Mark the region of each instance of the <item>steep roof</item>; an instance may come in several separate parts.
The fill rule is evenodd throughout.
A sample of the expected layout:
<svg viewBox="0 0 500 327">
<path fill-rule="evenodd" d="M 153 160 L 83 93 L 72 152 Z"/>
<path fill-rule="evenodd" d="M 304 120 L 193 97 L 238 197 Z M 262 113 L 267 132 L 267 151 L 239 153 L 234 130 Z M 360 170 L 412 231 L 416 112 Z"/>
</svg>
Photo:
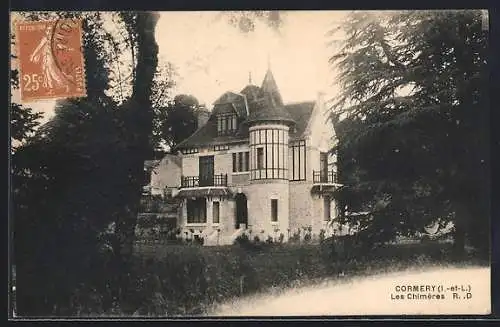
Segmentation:
<svg viewBox="0 0 500 327">
<path fill-rule="evenodd" d="M 144 168 L 145 170 L 149 170 L 155 168 L 160 162 L 160 160 L 146 160 L 144 163 Z"/>
<path fill-rule="evenodd" d="M 264 79 L 261 87 L 254 85 L 247 85 L 240 93 L 228 92 L 224 93 L 214 104 L 214 108 L 211 116 L 206 124 L 181 143 L 176 146 L 176 150 L 205 146 L 241 142 L 247 140 L 249 135 L 248 130 L 248 123 L 260 121 L 278 121 L 292 126 L 290 133 L 290 138 L 299 138 L 303 137 L 304 132 L 311 117 L 315 102 L 313 101 L 296 103 L 284 105 L 272 72 L 268 70 Z M 217 122 L 215 114 L 220 113 L 230 112 L 235 110 L 238 115 L 238 131 L 233 135 L 218 136 L 217 129 Z"/>
<path fill-rule="evenodd" d="M 240 93 L 244 95 L 245 95 L 248 102 L 252 102 L 259 98 L 261 98 L 263 96 L 263 92 L 261 88 L 255 85 L 251 84 L 248 84 Z"/>
<path fill-rule="evenodd" d="M 197 147 L 212 145 L 232 143 L 242 142 L 247 140 L 249 135 L 247 124 L 240 124 L 237 133 L 234 135 L 220 136 L 217 135 L 217 121 L 213 115 L 206 124 L 184 141 L 179 144 L 176 148 L 179 149 Z M 290 137 L 296 139 L 303 137 L 304 132 L 311 117 L 315 102 L 313 101 L 306 102 L 303 102 L 284 105 L 283 110 L 287 112 L 295 121 L 294 129 L 290 133 Z"/>
<path fill-rule="evenodd" d="M 245 95 L 232 92 L 226 92 L 213 103 L 214 109 L 218 107 L 225 106 L 227 107 L 228 104 L 231 104 L 239 117 L 246 117 L 248 113 L 247 103 Z"/>
<path fill-rule="evenodd" d="M 289 104 L 285 105 L 285 108 L 290 114 L 296 123 L 294 131 L 289 134 L 294 137 L 301 137 L 305 131 L 306 128 L 311 118 L 315 103 L 314 101 L 310 101 L 306 102 L 302 102 Z"/>
<path fill-rule="evenodd" d="M 265 97 L 259 101 L 255 103 L 246 122 L 247 123 L 262 121 L 277 121 L 285 123 L 291 125 L 295 123 L 293 118 L 283 105 L 279 105 L 272 99 L 272 95 L 265 93 Z"/>
<path fill-rule="evenodd" d="M 269 95 L 271 99 L 273 106 L 279 107 L 283 106 L 283 101 L 276 82 L 272 73 L 271 69 L 268 69 L 264 78 L 261 88 L 264 93 Z"/>
<path fill-rule="evenodd" d="M 212 145 L 231 143 L 239 142 L 244 141 L 248 138 L 248 130 L 247 125 L 239 124 L 237 132 L 233 135 L 227 135 L 219 136 L 217 130 L 217 123 L 216 119 L 214 115 L 212 115 L 206 124 L 202 127 L 196 131 L 189 137 L 177 145 L 175 149 L 179 150 L 181 149 L 199 147 L 203 146 Z"/>
</svg>

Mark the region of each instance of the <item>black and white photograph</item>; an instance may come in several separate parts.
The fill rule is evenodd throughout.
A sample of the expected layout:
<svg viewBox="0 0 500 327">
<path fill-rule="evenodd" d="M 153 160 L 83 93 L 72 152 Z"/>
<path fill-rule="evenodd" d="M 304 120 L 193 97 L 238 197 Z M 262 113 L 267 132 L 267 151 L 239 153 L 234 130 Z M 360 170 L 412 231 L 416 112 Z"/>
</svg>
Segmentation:
<svg viewBox="0 0 500 327">
<path fill-rule="evenodd" d="M 489 15 L 484 9 L 451 10 L 67 11 L 19 11 L 10 13 L 9 319 L 92 319 L 300 317 L 331 317 L 407 315 L 491 315 L 490 130 Z"/>
</svg>

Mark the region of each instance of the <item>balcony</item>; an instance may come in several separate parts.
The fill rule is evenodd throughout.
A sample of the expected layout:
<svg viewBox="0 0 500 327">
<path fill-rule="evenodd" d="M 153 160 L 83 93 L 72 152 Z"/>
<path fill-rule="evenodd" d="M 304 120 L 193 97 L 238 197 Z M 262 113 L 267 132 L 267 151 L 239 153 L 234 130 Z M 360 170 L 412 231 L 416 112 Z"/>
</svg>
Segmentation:
<svg viewBox="0 0 500 327">
<path fill-rule="evenodd" d="M 316 184 L 336 184 L 337 182 L 337 177 L 336 173 L 332 170 L 330 171 L 313 171 L 313 183 Z"/>
<path fill-rule="evenodd" d="M 334 195 L 334 193 L 343 186 L 337 182 L 337 176 L 334 170 L 330 171 L 313 171 L 313 185 L 311 191 L 314 194 L 318 194 L 323 196 L 330 197 Z"/>
<path fill-rule="evenodd" d="M 219 174 L 217 175 L 209 176 L 208 178 L 205 176 L 181 176 L 181 188 L 189 188 L 208 187 L 212 186 L 213 187 L 227 187 L 228 179 L 226 174 Z"/>
</svg>

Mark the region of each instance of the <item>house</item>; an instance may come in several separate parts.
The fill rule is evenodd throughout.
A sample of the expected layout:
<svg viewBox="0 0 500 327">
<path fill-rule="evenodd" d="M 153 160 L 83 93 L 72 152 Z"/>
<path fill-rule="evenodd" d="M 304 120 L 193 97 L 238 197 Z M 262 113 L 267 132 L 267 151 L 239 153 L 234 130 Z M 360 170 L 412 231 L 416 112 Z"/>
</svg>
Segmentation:
<svg viewBox="0 0 500 327">
<path fill-rule="evenodd" d="M 252 239 L 256 234 L 262 241 L 271 236 L 274 240 L 282 234 L 285 242 L 296 231 L 307 227 L 316 235 L 323 229 L 328 230 L 330 220 L 336 216 L 336 206 L 332 193 L 341 186 L 336 183 L 336 157 L 329 151 L 335 143 L 335 132 L 328 118 L 324 101 L 321 94 L 314 101 L 285 104 L 282 98 L 272 72 L 269 68 L 261 86 L 249 84 L 238 93 L 226 92 L 217 99 L 207 120 L 189 137 L 176 146 L 175 151 L 179 154 L 181 176 L 169 186 L 178 186 L 173 193 L 174 197 L 181 200 L 180 216 L 178 222 L 180 229 L 203 235 L 206 244 L 231 244 L 235 238 L 243 233 L 251 233 Z"/>
<path fill-rule="evenodd" d="M 144 169 L 147 180 L 147 184 L 144 188 L 144 193 L 151 195 L 165 196 L 165 192 L 171 193 L 170 188 L 176 188 L 180 187 L 181 175 L 181 158 L 178 156 L 170 154 L 166 154 L 161 160 L 149 160 L 145 162 Z"/>
</svg>

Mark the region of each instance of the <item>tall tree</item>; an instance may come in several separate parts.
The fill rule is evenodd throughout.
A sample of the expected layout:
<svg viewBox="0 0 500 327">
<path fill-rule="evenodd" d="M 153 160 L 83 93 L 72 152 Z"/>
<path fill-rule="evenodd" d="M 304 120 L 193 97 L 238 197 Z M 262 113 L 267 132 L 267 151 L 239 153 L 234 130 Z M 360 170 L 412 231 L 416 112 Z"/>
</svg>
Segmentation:
<svg viewBox="0 0 500 327">
<path fill-rule="evenodd" d="M 151 85 L 157 62 L 157 46 L 154 40 L 154 29 L 157 17 L 148 13 L 135 14 L 137 24 L 134 28 L 137 43 L 132 96 L 122 106 L 109 90 L 111 79 L 117 77 L 110 73 L 108 62 L 116 55 L 107 44 L 109 40 L 103 32 L 99 12 L 84 17 L 84 44 L 88 97 L 59 101 L 54 119 L 37 130 L 36 135 L 18 151 L 19 162 L 25 163 L 19 177 L 14 182 L 14 205 L 13 216 L 16 222 L 15 239 L 16 261 L 18 273 L 18 312 L 25 315 L 74 314 L 76 309 L 69 300 L 82 282 L 87 288 L 100 284 L 110 284 L 115 291 L 120 289 L 121 279 L 108 280 L 104 272 L 108 272 L 109 276 L 127 274 L 120 266 L 103 266 L 98 253 L 101 233 L 111 223 L 115 223 L 118 236 L 113 244 L 118 264 L 125 260 L 131 251 L 131 233 L 135 226 L 136 208 L 140 196 L 143 161 L 149 157 L 151 128 Z M 59 13 L 42 14 L 34 19 Z M 116 297 L 120 292 L 113 292 Z"/>
<path fill-rule="evenodd" d="M 158 63 L 158 46 L 155 39 L 155 28 L 159 17 L 159 13 L 142 12 L 137 13 L 135 31 L 137 38 L 137 62 L 131 99 L 123 105 L 124 115 L 124 137 L 128 145 L 126 151 L 130 156 L 129 163 L 127 167 L 129 180 L 123 180 L 123 188 L 128 196 L 125 202 L 125 214 L 117 221 L 118 251 L 123 260 L 131 254 L 140 199 L 142 192 L 144 174 L 143 173 L 144 162 L 151 157 L 153 151 L 151 139 L 153 128 L 152 92 L 155 74 Z"/>
<path fill-rule="evenodd" d="M 198 121 L 197 116 L 200 109 L 200 105 L 198 100 L 194 96 L 186 94 L 180 94 L 174 97 L 173 101 L 169 101 L 165 107 L 158 108 L 157 123 L 157 135 L 169 149 L 171 149 L 195 132 L 198 126 Z"/>
<path fill-rule="evenodd" d="M 334 106 L 334 118 L 340 139 L 338 152 L 341 158 L 341 178 L 348 186 L 340 194 L 343 204 L 368 208 L 373 214 L 363 218 L 350 218 L 352 224 L 359 224 L 363 235 L 372 242 L 389 240 L 397 235 L 413 233 L 434 222 L 453 221 L 455 228 L 454 238 L 457 251 L 463 251 L 465 236 L 484 252 L 488 245 L 488 204 L 487 107 L 487 33 L 482 23 L 482 11 L 421 11 L 384 13 L 356 12 L 348 16 L 341 30 L 344 35 L 340 50 L 330 60 L 340 72 L 339 79 L 342 91 Z"/>
<path fill-rule="evenodd" d="M 90 128 L 94 127 L 94 131 L 113 131 L 108 128 L 102 128 L 109 119 L 113 102 L 104 92 L 108 89 L 109 73 L 105 64 L 109 59 L 106 55 L 102 26 L 103 22 L 101 14 L 97 12 L 81 14 L 51 12 L 53 13 L 26 13 L 31 20 L 60 18 L 83 18 L 83 48 L 86 67 L 87 89 L 88 97 L 84 99 L 72 99 L 60 102 L 56 111 L 56 117 L 41 127 L 17 149 L 12 159 L 12 196 L 13 206 L 11 218 L 14 222 L 14 241 L 15 259 L 18 275 L 17 293 L 18 313 L 35 315 L 57 313 L 61 304 L 68 303 L 71 291 L 78 283 L 95 251 L 96 242 L 90 242 L 92 237 L 97 238 L 98 228 L 88 219 L 94 217 L 102 219 L 102 224 L 106 223 L 106 215 L 96 215 L 96 208 L 102 208 L 103 202 L 95 202 L 93 209 L 88 206 L 93 201 L 87 197 L 90 193 L 86 188 L 92 179 L 83 182 L 78 176 L 89 178 L 89 172 L 96 171 L 95 161 L 101 158 L 81 146 L 89 141 Z M 101 140 L 113 140 L 100 134 Z"/>
</svg>

